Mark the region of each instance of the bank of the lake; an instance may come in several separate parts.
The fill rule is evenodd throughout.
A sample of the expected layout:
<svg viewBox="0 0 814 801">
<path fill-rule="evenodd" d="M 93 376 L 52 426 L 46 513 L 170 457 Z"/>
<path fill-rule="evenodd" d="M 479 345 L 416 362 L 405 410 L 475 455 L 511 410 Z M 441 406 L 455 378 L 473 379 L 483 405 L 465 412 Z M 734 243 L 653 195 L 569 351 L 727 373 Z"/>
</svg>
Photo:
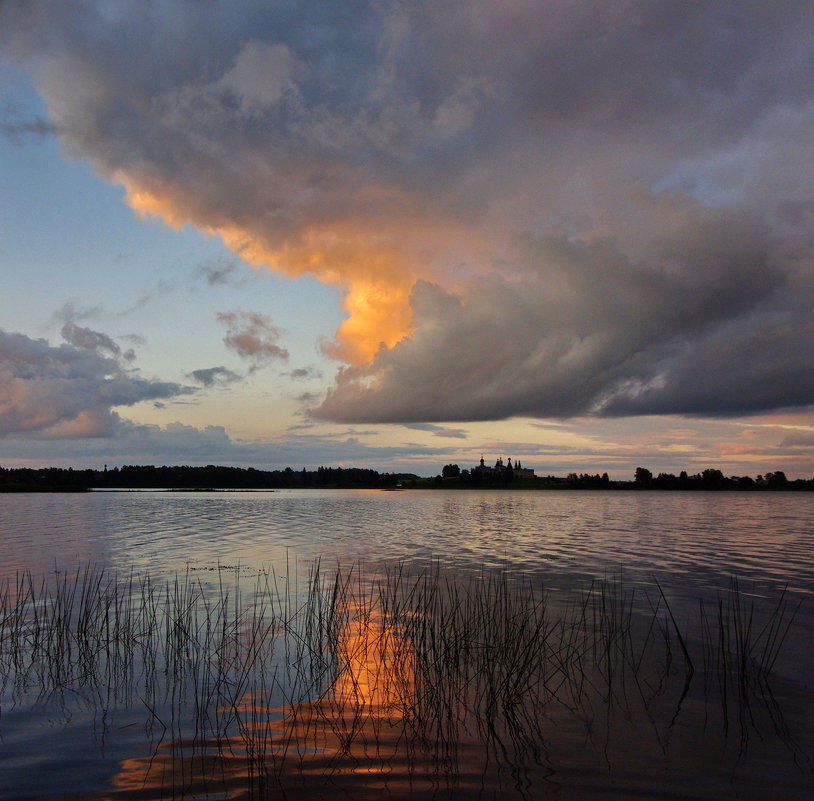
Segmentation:
<svg viewBox="0 0 814 801">
<path fill-rule="evenodd" d="M 630 480 L 610 479 L 607 473 L 570 473 L 564 476 L 537 475 L 530 469 L 513 467 L 498 460 L 494 468 L 482 464 L 471 469 L 460 469 L 457 464 L 447 464 L 436 476 L 424 477 L 409 473 L 383 473 L 369 468 L 341 467 L 321 467 L 316 470 L 264 470 L 226 466 L 176 466 L 130 465 L 108 469 L 38 468 L 0 468 L 0 492 L 78 492 L 96 489 L 168 489 L 198 491 L 221 489 L 265 490 L 278 489 L 388 489 L 533 490 L 613 490 L 725 491 L 814 491 L 814 479 L 788 479 L 782 471 L 776 470 L 755 476 L 725 476 L 719 469 L 709 468 L 693 474 L 682 471 L 655 475 L 646 468 L 638 467 Z"/>
</svg>

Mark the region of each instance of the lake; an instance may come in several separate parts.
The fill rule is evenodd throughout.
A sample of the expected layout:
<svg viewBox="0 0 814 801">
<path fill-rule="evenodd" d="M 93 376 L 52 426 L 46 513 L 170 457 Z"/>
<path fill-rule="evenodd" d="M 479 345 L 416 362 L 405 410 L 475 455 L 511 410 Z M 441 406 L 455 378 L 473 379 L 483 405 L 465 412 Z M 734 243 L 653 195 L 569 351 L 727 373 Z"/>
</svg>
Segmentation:
<svg viewBox="0 0 814 801">
<path fill-rule="evenodd" d="M 67 798 L 182 798 L 345 797 L 811 799 L 814 728 L 811 677 L 814 673 L 814 495 L 795 493 L 372 491 L 293 490 L 272 492 L 112 492 L 0 495 L 0 680 L 0 799 Z"/>
</svg>

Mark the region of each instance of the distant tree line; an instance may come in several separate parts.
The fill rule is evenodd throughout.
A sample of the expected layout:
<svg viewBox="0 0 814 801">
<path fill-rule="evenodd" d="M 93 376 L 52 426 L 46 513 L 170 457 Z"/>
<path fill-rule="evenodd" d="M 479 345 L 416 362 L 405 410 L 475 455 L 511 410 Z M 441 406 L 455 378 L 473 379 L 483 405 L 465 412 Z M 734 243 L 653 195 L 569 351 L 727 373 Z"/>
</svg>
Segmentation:
<svg viewBox="0 0 814 801">
<path fill-rule="evenodd" d="M 438 476 L 425 478 L 409 473 L 383 473 L 365 468 L 320 467 L 316 470 L 265 470 L 224 466 L 173 466 L 127 465 L 108 470 L 61 468 L 0 468 L 0 491 L 86 491 L 90 489 L 151 489 L 192 490 L 215 489 L 251 490 L 293 488 L 350 488 L 367 489 L 424 488 L 483 488 L 646 490 L 814 490 L 814 479 L 788 479 L 783 471 L 768 472 L 755 478 L 733 476 L 727 477 L 719 470 L 710 468 L 689 476 L 687 472 L 654 474 L 645 467 L 637 467 L 631 480 L 611 480 L 607 474 L 570 473 L 565 476 L 546 475 L 519 479 L 508 470 L 498 477 L 461 468 L 456 464 L 446 464 Z"/>
<path fill-rule="evenodd" d="M 635 488 L 676 490 L 689 489 L 716 490 L 798 489 L 814 489 L 814 480 L 797 479 L 790 482 L 783 471 L 768 472 L 755 478 L 748 476 L 739 476 L 726 477 L 719 469 L 705 469 L 700 474 L 688 475 L 686 471 L 681 471 L 678 476 L 671 473 L 660 473 L 655 476 L 646 468 L 638 467 L 634 474 L 634 484 Z"/>
<path fill-rule="evenodd" d="M 126 465 L 106 470 L 59 468 L 0 468 L 0 491 L 34 491 L 43 490 L 66 491 L 84 491 L 95 488 L 104 489 L 264 489 L 291 488 L 392 488 L 419 478 L 413 474 L 381 473 L 372 469 L 332 467 L 296 471 L 289 467 L 282 470 L 267 471 L 258 469 L 223 466 L 172 466 Z"/>
<path fill-rule="evenodd" d="M 706 469 L 699 473 L 690 475 L 684 470 L 677 475 L 663 472 L 655 476 L 648 468 L 637 467 L 632 480 L 611 480 L 607 474 L 570 473 L 565 476 L 550 475 L 519 479 L 508 470 L 499 478 L 473 470 L 462 469 L 456 464 L 446 464 L 434 481 L 435 486 L 463 488 L 472 487 L 503 487 L 553 489 L 677 490 L 814 490 L 814 480 L 801 479 L 789 480 L 783 471 L 768 472 L 755 478 L 748 476 L 726 476 L 718 469 Z"/>
</svg>

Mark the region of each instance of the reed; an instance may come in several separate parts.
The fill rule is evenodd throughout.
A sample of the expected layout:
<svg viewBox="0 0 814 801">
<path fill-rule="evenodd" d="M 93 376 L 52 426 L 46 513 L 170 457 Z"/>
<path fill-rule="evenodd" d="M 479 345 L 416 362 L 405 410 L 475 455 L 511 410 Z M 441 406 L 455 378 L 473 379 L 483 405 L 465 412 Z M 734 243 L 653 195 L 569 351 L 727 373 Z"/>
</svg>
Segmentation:
<svg viewBox="0 0 814 801">
<path fill-rule="evenodd" d="M 626 715 L 643 714 L 659 732 L 673 724 L 698 672 L 704 703 L 719 703 L 728 728 L 730 717 L 746 727 L 753 703 L 773 704 L 769 682 L 797 612 L 785 591 L 765 610 L 735 580 L 713 605 L 700 602 L 696 625 L 682 624 L 658 581 L 653 594 L 642 598 L 619 577 L 598 580 L 555 602 L 539 580 L 529 576 L 487 571 L 458 580 L 435 567 L 413 574 L 400 564 L 368 577 L 360 565 L 327 571 L 315 561 L 299 586 L 297 567 L 289 565 L 282 582 L 271 569 L 255 572 L 248 587 L 241 568 L 218 568 L 214 587 L 190 571 L 161 580 L 132 572 L 122 575 L 91 566 L 38 579 L 24 571 L 0 586 L 0 693 L 14 704 L 64 694 L 80 695 L 103 707 L 143 707 L 156 751 L 146 770 L 155 770 L 157 753 L 171 760 L 178 781 L 220 781 L 261 798 L 285 776 L 319 766 L 328 773 L 345 760 L 376 758 L 383 765 L 396 757 L 454 783 L 462 746 L 478 743 L 496 760 L 512 766 L 542 761 L 554 720 L 581 720 L 587 731 L 617 710 Z M 234 776 L 224 766 L 240 763 Z"/>
</svg>

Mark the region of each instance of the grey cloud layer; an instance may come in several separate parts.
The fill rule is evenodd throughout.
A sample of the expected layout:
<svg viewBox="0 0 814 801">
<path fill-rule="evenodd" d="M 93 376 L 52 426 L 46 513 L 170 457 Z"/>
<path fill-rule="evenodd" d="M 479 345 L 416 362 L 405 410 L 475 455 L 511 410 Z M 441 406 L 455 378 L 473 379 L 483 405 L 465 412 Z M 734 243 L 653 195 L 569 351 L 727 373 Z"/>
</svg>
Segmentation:
<svg viewBox="0 0 814 801">
<path fill-rule="evenodd" d="M 0 331 L 0 435 L 19 434 L 39 436 L 109 436 L 121 421 L 112 407 L 129 406 L 141 401 L 171 398 L 189 391 L 176 384 L 146 380 L 125 369 L 117 359 L 98 352 L 118 348 L 106 335 L 73 326 L 68 328 L 67 333 L 74 343 L 54 347 L 42 339 L 34 340 L 22 334 Z"/>
<path fill-rule="evenodd" d="M 126 420 L 119 420 L 111 436 L 106 438 L 82 436 L 61 442 L 34 438 L 8 438 L 4 440 L 4 458 L 30 460 L 66 466 L 89 465 L 97 468 L 106 462 L 122 464 L 181 464 L 204 465 L 216 463 L 250 466 L 261 464 L 269 470 L 290 467 L 315 469 L 324 464 L 358 464 L 384 471 L 420 469 L 433 471 L 444 454 L 442 449 L 411 445 L 403 447 L 372 447 L 346 432 L 336 436 L 323 436 L 291 433 L 278 440 L 243 442 L 231 439 L 223 427 L 211 426 L 200 429 L 174 422 L 164 427 L 134 424 Z"/>
<path fill-rule="evenodd" d="M 9 54 L 37 70 L 39 85 L 64 144 L 111 180 L 122 170 L 149 186 L 165 188 L 199 226 L 238 226 L 269 248 L 286 250 L 319 231 L 336 235 L 352 230 L 415 259 L 411 334 L 366 365 L 344 367 L 317 414 L 333 420 L 418 422 L 540 415 L 673 413 L 732 414 L 814 403 L 812 336 L 814 213 L 814 83 L 814 7 L 810 2 L 736 3 L 720 1 L 636 0 L 620 3 L 475 0 L 468 3 L 151 3 L 109 6 L 104 17 L 93 3 L 7 3 L 0 8 L 0 42 Z M 248 359 L 285 358 L 274 329 L 233 320 L 226 343 Z"/>
<path fill-rule="evenodd" d="M 812 402 L 814 387 L 808 343 L 799 339 L 813 328 L 793 294 L 788 294 L 781 256 L 768 233 L 755 219 L 708 211 L 694 206 L 672 231 L 663 231 L 645 261 L 631 261 L 612 239 L 582 243 L 562 238 L 532 239 L 517 245 L 515 272 L 472 279 L 464 300 L 434 283 L 417 283 L 411 298 L 417 330 L 391 350 L 381 350 L 371 366 L 343 368 L 336 385 L 316 413 L 329 419 L 395 421 L 497 419 L 517 414 L 540 416 L 682 413 L 737 414 Z"/>
</svg>

